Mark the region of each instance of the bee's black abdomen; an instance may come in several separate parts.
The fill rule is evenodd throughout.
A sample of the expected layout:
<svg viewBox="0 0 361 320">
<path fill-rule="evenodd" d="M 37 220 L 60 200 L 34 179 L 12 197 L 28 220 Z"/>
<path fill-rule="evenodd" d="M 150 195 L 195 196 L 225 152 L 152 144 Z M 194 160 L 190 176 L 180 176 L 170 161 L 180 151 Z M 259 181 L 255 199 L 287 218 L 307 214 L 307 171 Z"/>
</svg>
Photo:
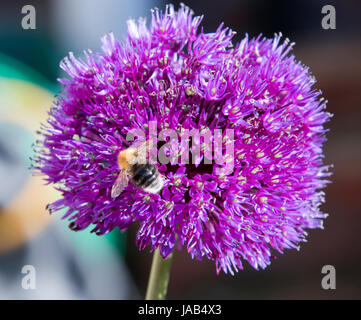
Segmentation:
<svg viewBox="0 0 361 320">
<path fill-rule="evenodd" d="M 132 169 L 134 174 L 133 175 L 133 180 L 135 185 L 139 187 L 146 187 L 156 180 L 157 176 L 157 171 L 154 165 L 148 164 L 141 165 L 137 164 L 138 165 L 134 165 Z"/>
</svg>

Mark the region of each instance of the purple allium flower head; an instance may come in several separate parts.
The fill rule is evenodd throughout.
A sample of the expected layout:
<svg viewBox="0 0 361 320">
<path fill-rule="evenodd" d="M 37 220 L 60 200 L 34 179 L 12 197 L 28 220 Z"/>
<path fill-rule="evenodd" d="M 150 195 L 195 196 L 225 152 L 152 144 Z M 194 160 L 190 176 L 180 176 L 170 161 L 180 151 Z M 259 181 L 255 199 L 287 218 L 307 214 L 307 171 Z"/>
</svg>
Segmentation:
<svg viewBox="0 0 361 320">
<path fill-rule="evenodd" d="M 306 229 L 322 228 L 322 220 L 327 216 L 318 209 L 325 197 L 321 189 L 326 185 L 329 166 L 323 165 L 322 145 L 325 141 L 325 124 L 330 117 L 320 91 L 313 89 L 314 79 L 309 70 L 289 54 L 292 46 L 287 39 L 282 43 L 280 34 L 271 39 L 246 37 L 233 47 L 231 40 L 234 33 L 222 25 L 213 33 L 204 33 L 199 26 L 203 17 L 194 17 L 190 9 L 182 5 L 177 12 L 170 4 L 164 12 L 153 10 L 150 28 L 144 19 L 128 21 L 128 34 L 122 43 L 111 34 L 102 39 L 102 53 L 85 52 L 85 59 L 76 59 L 71 52 L 62 62 L 61 67 L 70 77 L 60 80 L 64 89 L 51 109 L 48 121 L 42 128 L 35 168 L 46 176 L 47 182 L 55 185 L 62 195 L 61 199 L 49 205 L 51 211 L 66 209 L 65 218 L 70 219 L 70 229 L 81 230 L 92 224 L 92 232 L 102 235 L 116 228 L 124 231 L 133 221 L 140 224 L 136 240 L 139 248 L 159 248 L 162 256 L 167 258 L 176 244 L 180 248 L 185 247 L 193 258 L 201 259 L 205 257 L 216 261 L 217 270 L 232 273 L 243 268 L 242 261 L 247 261 L 255 268 L 265 268 L 270 262 L 272 248 L 282 253 L 287 248 L 297 248 L 307 235 Z M 119 172 L 116 155 L 131 144 L 124 137 L 133 129 L 141 129 L 148 133 L 151 120 L 157 123 L 157 130 L 168 128 L 181 132 L 186 129 L 234 129 L 234 168 L 230 174 L 223 174 L 217 163 L 173 164 L 156 164 L 167 181 L 160 194 L 147 193 L 131 184 L 115 200 L 111 196 L 111 188 Z M 228 140 L 223 130 L 222 145 L 224 149 Z"/>
</svg>

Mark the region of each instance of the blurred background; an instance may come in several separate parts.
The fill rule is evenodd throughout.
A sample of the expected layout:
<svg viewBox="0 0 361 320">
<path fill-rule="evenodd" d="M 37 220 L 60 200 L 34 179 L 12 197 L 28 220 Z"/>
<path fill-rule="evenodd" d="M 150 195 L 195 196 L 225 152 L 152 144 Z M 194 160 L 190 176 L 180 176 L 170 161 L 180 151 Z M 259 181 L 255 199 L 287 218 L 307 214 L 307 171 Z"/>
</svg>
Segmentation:
<svg viewBox="0 0 361 320">
<path fill-rule="evenodd" d="M 44 187 L 40 177 L 31 177 L 28 170 L 31 144 L 35 139 L 35 132 L 59 89 L 56 79 L 60 75 L 59 62 L 71 50 L 79 57 L 84 49 L 100 50 L 100 37 L 112 31 L 119 39 L 126 30 L 126 19 L 148 16 L 152 7 L 164 8 L 168 1 L 154 0 L 76 0 L 46 0 L 18 1 L 2 0 L 0 6 L 0 299 L 135 299 L 144 297 L 152 256 L 146 251 L 139 252 L 135 245 L 136 226 L 131 227 L 126 234 L 115 231 L 101 238 L 88 232 L 69 232 L 59 213 L 50 217 L 45 210 L 46 204 L 58 196 L 52 188 Z M 326 202 L 322 208 L 331 215 L 325 220 L 325 229 L 310 231 L 307 243 L 302 244 L 299 252 L 292 250 L 280 255 L 265 271 L 256 271 L 247 265 L 235 276 L 216 274 L 214 263 L 210 261 L 192 261 L 186 252 L 175 251 L 168 295 L 168 299 L 361 299 L 361 293 L 361 87 L 361 1 L 351 0 L 338 1 L 300 0 L 293 1 L 239 0 L 205 1 L 194 0 L 185 3 L 193 8 L 196 15 L 204 14 L 203 24 L 206 32 L 214 31 L 221 22 L 238 32 L 234 41 L 240 40 L 246 32 L 252 37 L 261 34 L 271 37 L 279 31 L 296 43 L 293 54 L 312 70 L 318 81 L 317 85 L 328 101 L 328 111 L 335 115 L 329 124 L 328 141 L 325 146 L 326 164 L 334 164 L 332 183 L 326 190 Z M 333 265 L 336 269 L 336 290 L 323 290 L 321 286 L 323 265 Z M 333 5 L 336 10 L 336 30 L 324 30 L 320 24 L 324 15 L 320 12 L 324 5 Z M 36 8 L 36 29 L 24 30 L 21 25 L 22 7 L 30 4 Z M 25 274 L 21 272 L 24 265 L 33 265 L 36 270 L 36 290 L 24 290 L 20 284 Z"/>
</svg>

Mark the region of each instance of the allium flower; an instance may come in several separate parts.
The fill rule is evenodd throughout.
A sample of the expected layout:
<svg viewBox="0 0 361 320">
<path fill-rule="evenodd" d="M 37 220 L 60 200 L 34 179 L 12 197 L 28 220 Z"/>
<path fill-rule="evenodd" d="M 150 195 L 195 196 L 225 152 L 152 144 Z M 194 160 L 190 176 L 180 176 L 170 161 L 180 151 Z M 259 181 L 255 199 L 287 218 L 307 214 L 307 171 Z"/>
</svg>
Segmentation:
<svg viewBox="0 0 361 320">
<path fill-rule="evenodd" d="M 306 229 L 322 228 L 322 220 L 327 216 L 318 209 L 325 197 L 321 189 L 327 184 L 328 166 L 323 165 L 322 145 L 325 141 L 325 124 L 330 118 L 320 92 L 312 88 L 315 81 L 309 70 L 289 54 L 292 46 L 287 39 L 281 44 L 281 34 L 271 39 L 246 37 L 233 47 L 231 40 L 234 33 L 222 25 L 213 33 L 204 33 L 199 27 L 202 17 L 194 17 L 190 9 L 182 5 L 178 11 L 169 5 L 165 12 L 154 10 L 149 28 L 144 19 L 128 21 L 128 34 L 122 43 L 111 34 L 102 39 L 102 53 L 85 52 L 85 59 L 76 59 L 71 52 L 62 62 L 61 67 L 70 77 L 60 80 L 64 89 L 51 109 L 48 124 L 44 125 L 35 166 L 62 194 L 61 199 L 49 205 L 51 211 L 66 209 L 65 218 L 70 219 L 70 229 L 81 230 L 93 225 L 92 232 L 102 235 L 116 228 L 124 231 L 133 221 L 140 224 L 136 240 L 139 248 L 159 248 L 162 256 L 167 258 L 175 245 L 188 251 L 193 258 L 201 259 L 206 257 L 216 262 L 217 270 L 232 273 L 243 268 L 242 261 L 246 261 L 255 268 L 264 268 L 270 263 L 271 249 L 281 252 L 290 248 L 297 248 L 307 235 Z M 138 128 L 148 133 L 150 121 L 156 121 L 159 129 L 168 128 L 181 132 L 185 129 L 234 129 L 234 170 L 227 175 L 218 170 L 219 164 L 156 164 L 168 181 L 160 194 L 147 193 L 131 184 L 115 199 L 111 198 L 111 188 L 119 172 L 116 155 L 131 144 L 125 138 L 129 131 Z M 229 140 L 223 135 L 223 150 Z"/>
</svg>

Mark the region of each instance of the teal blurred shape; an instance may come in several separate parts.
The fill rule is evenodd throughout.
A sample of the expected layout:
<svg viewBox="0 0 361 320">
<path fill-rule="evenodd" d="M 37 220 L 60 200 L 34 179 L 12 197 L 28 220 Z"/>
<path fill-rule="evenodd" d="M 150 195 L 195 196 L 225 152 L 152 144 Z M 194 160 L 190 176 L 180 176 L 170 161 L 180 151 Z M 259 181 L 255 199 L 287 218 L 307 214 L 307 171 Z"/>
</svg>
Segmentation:
<svg viewBox="0 0 361 320">
<path fill-rule="evenodd" d="M 33 69 L 21 62 L 0 52 L 0 77 L 12 79 L 16 79 L 25 81 L 41 86 L 49 91 L 54 94 L 59 91 L 59 86 L 51 82 L 44 77 L 39 73 Z"/>
</svg>

